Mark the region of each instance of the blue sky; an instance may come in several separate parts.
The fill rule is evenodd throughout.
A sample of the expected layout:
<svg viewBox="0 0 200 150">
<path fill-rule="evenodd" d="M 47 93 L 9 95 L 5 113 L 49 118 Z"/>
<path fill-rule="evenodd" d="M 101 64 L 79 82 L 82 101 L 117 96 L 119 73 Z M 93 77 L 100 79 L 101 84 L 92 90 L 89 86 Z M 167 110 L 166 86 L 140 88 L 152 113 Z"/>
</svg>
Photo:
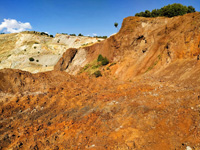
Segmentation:
<svg viewBox="0 0 200 150">
<path fill-rule="evenodd" d="M 118 31 L 114 26 L 114 22 L 118 22 L 120 27 L 124 17 L 133 16 L 138 12 L 160 8 L 166 5 L 176 3 L 180 3 L 187 6 L 191 5 L 195 7 L 196 11 L 200 11 L 200 1 L 198 0 L 140 0 L 1 0 L 0 11 L 0 24 L 6 20 L 3 19 L 13 19 L 18 22 L 24 23 L 29 23 L 30 27 L 27 29 L 31 30 L 43 32 L 47 32 L 54 35 L 57 33 L 66 33 L 70 34 L 74 33 L 77 34 L 81 33 L 84 35 L 88 35 L 92 36 L 96 34 L 100 36 L 106 35 L 108 36 Z M 0 32 L 6 31 L 2 29 Z M 26 24 L 25 27 L 29 24 Z"/>
</svg>

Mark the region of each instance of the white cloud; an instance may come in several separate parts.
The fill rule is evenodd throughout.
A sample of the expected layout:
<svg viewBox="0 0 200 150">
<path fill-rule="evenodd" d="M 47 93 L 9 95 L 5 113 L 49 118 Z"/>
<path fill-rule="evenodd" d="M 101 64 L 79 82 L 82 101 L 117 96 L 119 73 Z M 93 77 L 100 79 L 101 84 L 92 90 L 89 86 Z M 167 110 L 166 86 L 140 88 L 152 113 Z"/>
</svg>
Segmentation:
<svg viewBox="0 0 200 150">
<path fill-rule="evenodd" d="M 97 34 L 95 33 L 93 33 L 93 36 L 97 36 Z"/>
<path fill-rule="evenodd" d="M 23 23 L 14 19 L 4 19 L 4 23 L 3 21 L 0 25 L 0 31 L 3 30 L 3 32 L 15 33 L 27 30 L 28 29 L 32 29 L 31 25 L 29 24 L 31 23 L 25 22 L 27 23 Z"/>
</svg>

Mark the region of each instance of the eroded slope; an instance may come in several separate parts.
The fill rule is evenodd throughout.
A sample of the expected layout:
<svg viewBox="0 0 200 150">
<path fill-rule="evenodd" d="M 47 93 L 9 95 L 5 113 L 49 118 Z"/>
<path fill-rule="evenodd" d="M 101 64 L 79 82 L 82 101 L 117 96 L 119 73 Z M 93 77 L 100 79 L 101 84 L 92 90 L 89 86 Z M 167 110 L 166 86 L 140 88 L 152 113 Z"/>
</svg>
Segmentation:
<svg viewBox="0 0 200 150">
<path fill-rule="evenodd" d="M 97 58 L 100 53 L 105 56 L 112 62 L 117 63 L 112 71 L 113 75 L 121 78 L 122 79 L 131 79 L 138 75 L 145 74 L 143 73 L 151 72 L 151 74 L 155 72 L 161 72 L 172 63 L 176 61 L 189 59 L 192 60 L 197 60 L 197 57 L 200 53 L 200 16 L 199 12 L 171 18 L 158 17 L 158 18 L 129 17 L 124 19 L 122 27 L 118 33 L 112 36 L 104 41 L 85 48 L 80 50 L 84 55 L 86 59 L 79 62 L 83 57 L 75 57 L 70 66 L 65 70 L 71 74 L 77 74 L 83 66 Z M 78 62 L 80 63 L 72 63 L 74 62 Z"/>
<path fill-rule="evenodd" d="M 110 80 L 104 77 L 98 78 L 89 78 L 86 76 L 72 77 L 62 72 L 48 72 L 44 74 L 36 74 L 27 76 L 27 72 L 17 71 L 15 73 L 11 70 L 3 70 L 3 72 L 12 72 L 26 77 L 26 79 L 20 78 L 16 79 L 23 81 L 27 79 L 34 78 L 36 84 L 26 83 L 26 87 L 20 86 L 17 87 L 13 85 L 13 88 L 17 88 L 23 90 L 13 90 L 13 94 L 9 93 L 1 92 L 0 129 L 0 144 L 1 148 L 6 149 L 10 148 L 13 149 L 162 149 L 184 149 L 188 146 L 196 149 L 200 148 L 199 142 L 200 142 L 199 134 L 200 130 L 199 125 L 199 117 L 200 105 L 199 100 L 200 90 L 199 86 L 192 87 L 186 84 L 183 86 L 178 82 L 172 82 L 150 77 L 134 80 L 130 82 L 122 82 Z M 45 84 L 46 88 L 41 87 L 39 81 Z"/>
</svg>

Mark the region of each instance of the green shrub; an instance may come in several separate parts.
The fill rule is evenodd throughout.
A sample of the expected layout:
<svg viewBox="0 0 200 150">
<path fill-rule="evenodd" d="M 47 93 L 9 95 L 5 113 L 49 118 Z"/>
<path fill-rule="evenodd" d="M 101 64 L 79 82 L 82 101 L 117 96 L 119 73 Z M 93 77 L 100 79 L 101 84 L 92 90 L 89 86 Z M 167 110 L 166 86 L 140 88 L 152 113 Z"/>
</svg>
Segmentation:
<svg viewBox="0 0 200 150">
<path fill-rule="evenodd" d="M 101 65 L 105 66 L 106 65 L 110 62 L 109 61 L 106 57 L 103 57 L 100 53 L 97 59 L 97 62 L 101 62 Z"/>
<path fill-rule="evenodd" d="M 35 58 L 31 57 L 30 56 L 29 61 L 34 61 L 34 59 Z"/>
<path fill-rule="evenodd" d="M 98 62 L 103 60 L 103 57 L 100 53 L 97 59 Z"/>
<path fill-rule="evenodd" d="M 116 62 L 114 62 L 110 64 L 110 67 L 116 64 Z"/>
<path fill-rule="evenodd" d="M 99 68 L 101 66 L 98 64 L 91 67 L 93 69 Z"/>
<path fill-rule="evenodd" d="M 106 65 L 109 64 L 109 61 L 106 57 L 104 58 L 103 59 L 101 62 L 104 67 Z"/>
<path fill-rule="evenodd" d="M 94 74 L 96 78 L 102 76 L 101 72 L 99 70 L 95 72 L 94 73 Z"/>
<path fill-rule="evenodd" d="M 39 60 L 36 60 L 36 62 L 39 62 Z"/>
</svg>

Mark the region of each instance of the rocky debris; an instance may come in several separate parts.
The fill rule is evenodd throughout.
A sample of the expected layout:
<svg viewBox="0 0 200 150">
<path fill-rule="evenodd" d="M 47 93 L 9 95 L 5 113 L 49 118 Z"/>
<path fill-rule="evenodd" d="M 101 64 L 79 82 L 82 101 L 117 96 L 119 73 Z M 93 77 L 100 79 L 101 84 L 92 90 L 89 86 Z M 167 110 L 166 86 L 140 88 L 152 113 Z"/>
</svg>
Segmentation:
<svg viewBox="0 0 200 150">
<path fill-rule="evenodd" d="M 1 134 L 0 139 L 0 146 L 5 149 L 9 148 L 38 149 L 85 149 L 89 148 L 102 149 L 165 149 L 181 149 L 185 150 L 187 146 L 200 148 L 198 134 L 200 130 L 198 126 L 200 105 L 197 99 L 200 91 L 199 87 L 182 88 L 184 86 L 178 86 L 179 82 L 174 82 L 168 81 L 162 82 L 157 78 L 143 78 L 130 81 L 120 81 L 109 79 L 105 77 L 93 78 L 86 76 L 76 76 L 76 79 L 69 78 L 65 72 L 48 72 L 41 75 L 36 79 L 34 87 L 41 91 L 41 86 L 40 82 L 45 83 L 41 78 L 45 77 L 49 84 L 45 92 L 37 93 L 30 92 L 26 94 L 22 92 L 25 88 L 19 86 L 18 88 L 22 88 L 20 94 L 16 93 L 2 97 L 2 101 L 0 109 L 0 130 Z M 25 76 L 26 72 L 22 72 L 21 76 Z M 50 81 L 49 77 L 50 75 L 54 76 Z M 27 74 L 27 77 L 36 75 Z"/>
</svg>

